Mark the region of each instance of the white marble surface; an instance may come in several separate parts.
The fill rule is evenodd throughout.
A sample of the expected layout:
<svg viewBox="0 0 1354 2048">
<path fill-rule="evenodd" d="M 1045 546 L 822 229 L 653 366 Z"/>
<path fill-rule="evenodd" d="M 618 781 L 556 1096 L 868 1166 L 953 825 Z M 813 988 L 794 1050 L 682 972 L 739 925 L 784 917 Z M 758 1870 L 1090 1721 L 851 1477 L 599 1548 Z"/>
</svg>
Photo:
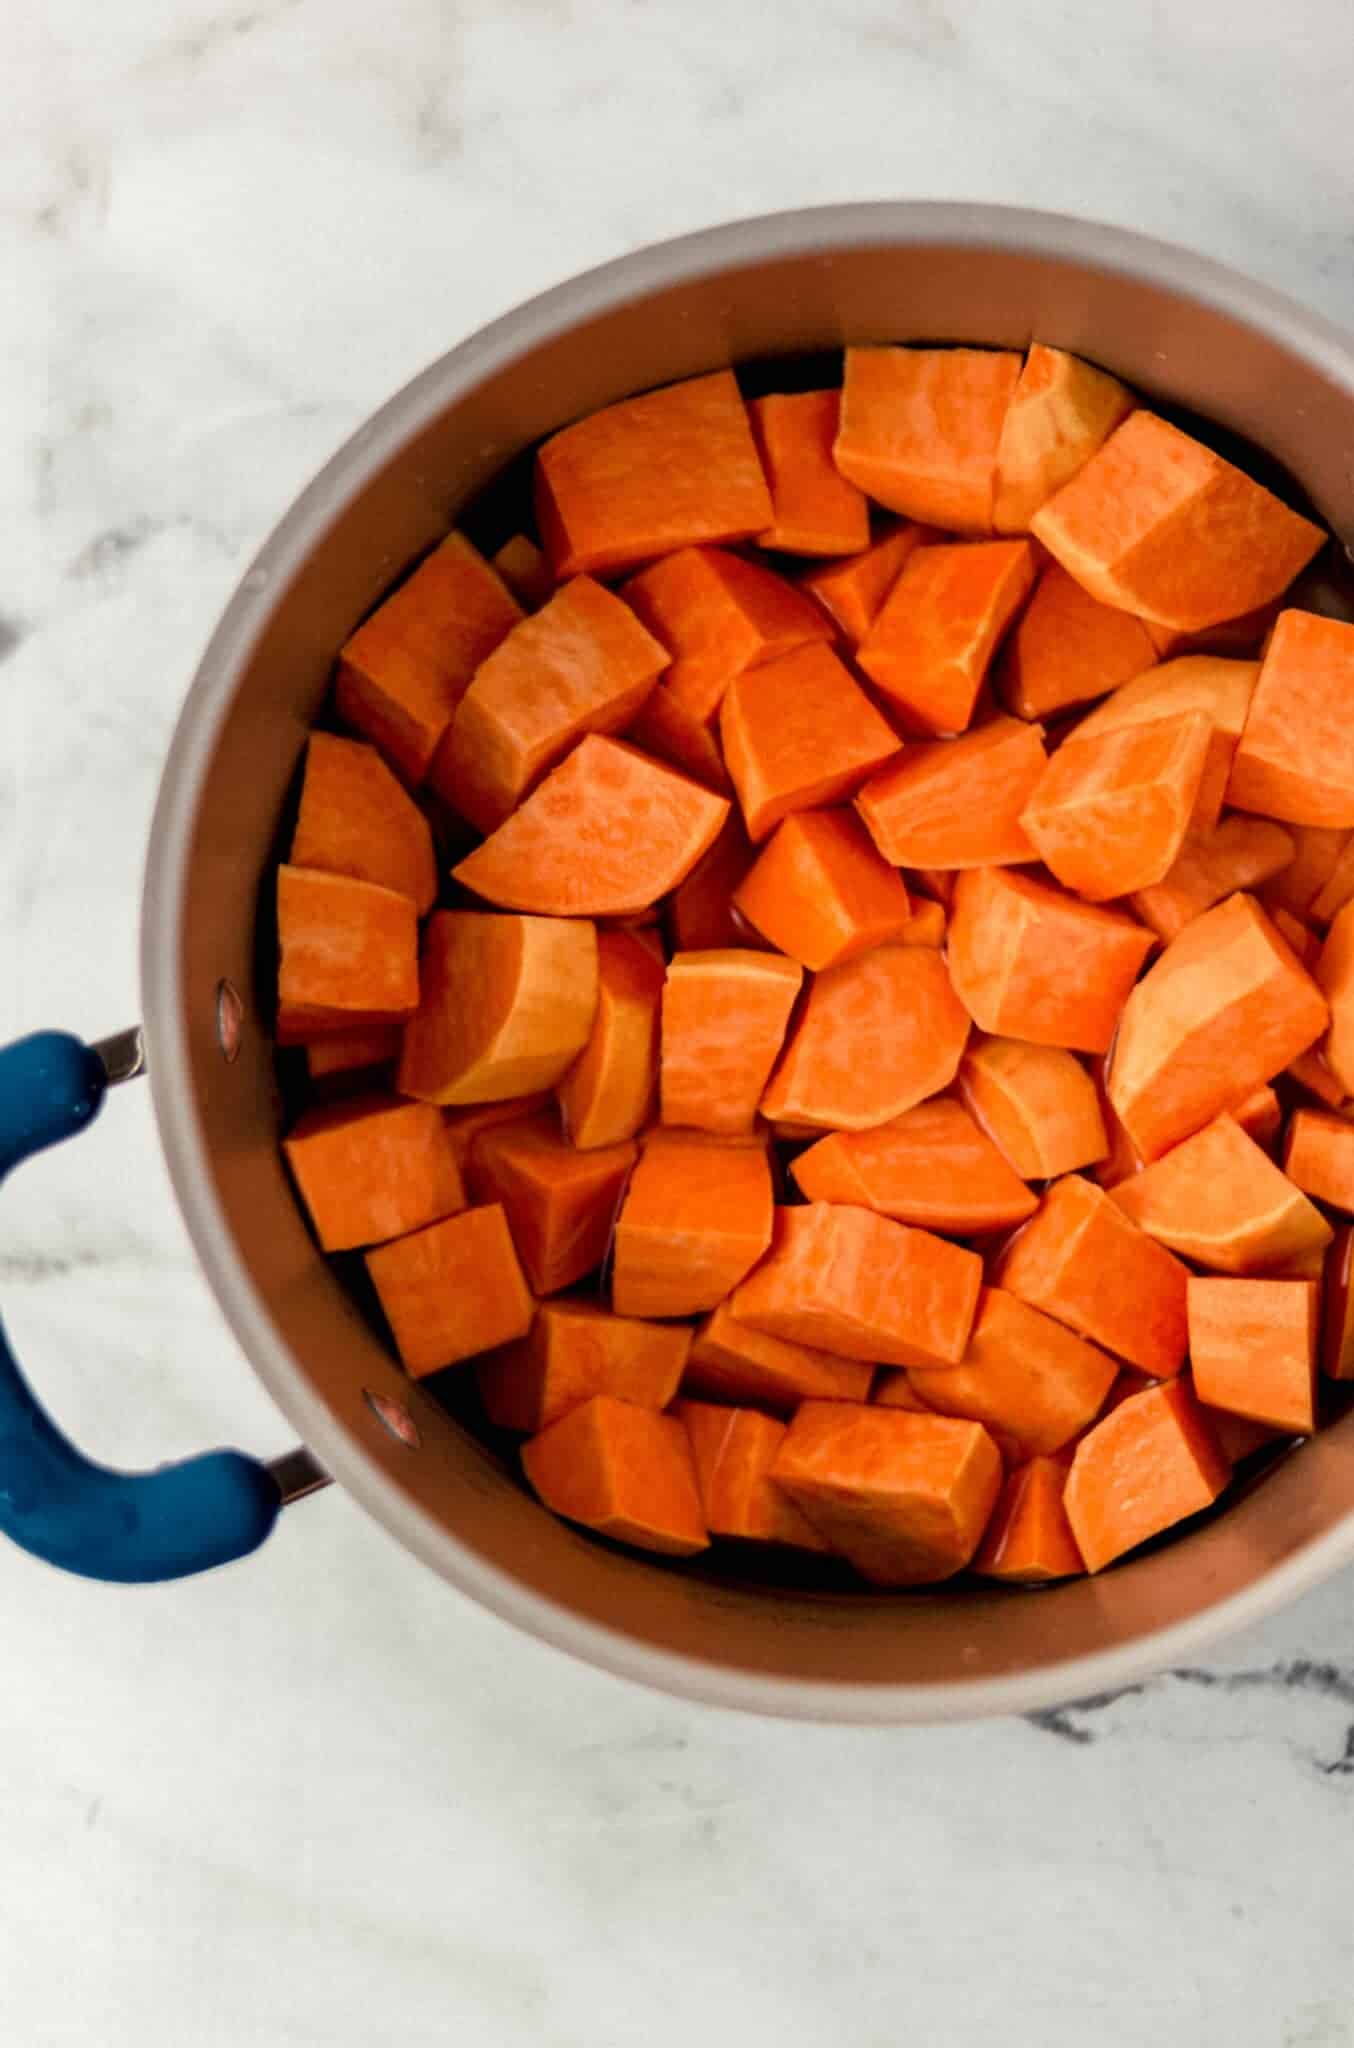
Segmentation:
<svg viewBox="0 0 1354 2048">
<path fill-rule="evenodd" d="M 1027 1723 L 891 1734 L 756 1724 L 647 1697 L 535 1647 L 447 1592 L 334 1492 L 293 1513 L 259 1559 L 196 1584 L 126 1594 L 77 1584 L 0 1550 L 0 2037 L 14 2048 L 263 2048 L 738 2043 L 1137 2048 L 1324 2048 L 1354 2040 L 1354 1581 L 1336 1583 L 1218 1661 L 1103 1706 Z M 246 557 L 301 482 L 379 399 L 450 342 L 533 290 L 646 240 L 741 213 L 837 198 L 903 194 L 1003 198 L 1076 210 L 1206 247 L 1354 323 L 1354 81 L 1347 0 L 1123 0 L 787 0 L 772 9 L 599 0 L 52 0 L 5 9 L 6 142 L 0 161 L 0 624 L 6 1033 L 54 1022 L 98 1035 L 134 1017 L 138 867 L 160 759 L 197 652 Z M 223 1440 L 272 1454 L 288 1441 L 198 1278 L 159 1163 L 147 1095 L 126 1091 L 86 1143 L 33 1164 L 6 1193 L 0 1267 L 5 1316 L 52 1404 L 104 1456 L 145 1461 Z"/>
</svg>

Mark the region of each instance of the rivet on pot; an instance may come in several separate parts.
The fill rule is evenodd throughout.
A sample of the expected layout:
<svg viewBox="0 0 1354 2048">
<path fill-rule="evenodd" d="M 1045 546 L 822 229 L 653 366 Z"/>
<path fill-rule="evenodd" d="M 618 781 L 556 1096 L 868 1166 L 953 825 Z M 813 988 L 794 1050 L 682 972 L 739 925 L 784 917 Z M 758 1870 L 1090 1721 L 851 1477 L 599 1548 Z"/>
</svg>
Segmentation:
<svg viewBox="0 0 1354 2048">
<path fill-rule="evenodd" d="M 369 1389 L 363 1389 L 364 1399 L 372 1412 L 392 1436 L 409 1448 L 421 1449 L 421 1434 L 413 1417 L 403 1404 L 392 1398 Z"/>
<path fill-rule="evenodd" d="M 244 1006 L 238 991 L 228 978 L 222 978 L 216 987 L 216 1026 L 219 1047 L 227 1064 L 234 1063 L 240 1052 L 244 1020 Z"/>
</svg>

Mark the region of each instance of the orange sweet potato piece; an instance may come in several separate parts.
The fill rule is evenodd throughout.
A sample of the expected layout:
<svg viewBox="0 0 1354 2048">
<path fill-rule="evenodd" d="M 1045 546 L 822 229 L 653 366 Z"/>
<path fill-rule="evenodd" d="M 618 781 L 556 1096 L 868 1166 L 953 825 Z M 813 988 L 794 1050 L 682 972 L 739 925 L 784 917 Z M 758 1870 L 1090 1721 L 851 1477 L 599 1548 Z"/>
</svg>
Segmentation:
<svg viewBox="0 0 1354 2048">
<path fill-rule="evenodd" d="M 914 522 L 898 522 L 891 525 L 858 554 L 811 570 L 801 577 L 801 588 L 812 593 L 850 646 L 855 647 L 866 636 L 914 548 L 931 537 L 931 530 Z"/>
<path fill-rule="evenodd" d="M 900 1408 L 913 1413 L 925 1414 L 933 1412 L 912 1387 L 908 1370 L 901 1368 L 882 1370 L 876 1377 L 876 1383 L 871 1398 L 873 1405 Z"/>
<path fill-rule="evenodd" d="M 607 1251 L 618 1206 L 637 1152 L 632 1140 L 579 1152 L 565 1140 L 554 1112 L 547 1111 L 527 1119 L 493 1125 L 479 1133 L 471 1147 L 467 1181 L 477 1201 L 501 1204 L 531 1290 L 537 1297 L 557 1293 L 601 1266 Z"/>
<path fill-rule="evenodd" d="M 1003 425 L 1023 364 L 1015 352 L 963 348 L 847 347 L 840 424 L 834 453 L 838 470 L 878 502 L 911 518 L 959 532 L 992 532 L 998 451 Z"/>
<path fill-rule="evenodd" d="M 1317 1209 L 1304 1196 L 1296 1176 L 1287 1176 L 1230 1117 L 1224 1114 L 1173 1148 L 1139 1174 L 1112 1189 L 1111 1199 L 1147 1234 L 1186 1258 L 1222 1273 L 1250 1274 L 1278 1268 L 1328 1243 L 1331 1231 Z M 1345 1126 L 1354 1140 L 1354 1126 Z"/>
<path fill-rule="evenodd" d="M 1190 1277 L 1188 1291 L 1189 1339 L 1194 1386 L 1199 1399 L 1213 1408 L 1228 1410 L 1286 1432 L 1308 1434 L 1315 1428 L 1319 1288 L 1308 1280 Z"/>
<path fill-rule="evenodd" d="M 771 1251 L 735 1292 L 729 1305 L 735 1318 L 769 1334 L 862 1360 L 899 1365 L 956 1365 L 963 1356 L 976 1310 L 982 1271 L 981 1260 L 972 1251 L 860 1208 L 816 1203 L 777 1209 Z"/>
<path fill-rule="evenodd" d="M 1354 1224 L 1340 1224 L 1327 1251 L 1323 1276 L 1320 1356 L 1322 1372 L 1329 1378 L 1345 1381 L 1354 1377 Z"/>
<path fill-rule="evenodd" d="M 1315 968 L 1316 981 L 1329 1007 L 1329 1029 L 1321 1048 L 1328 1065 L 1347 1094 L 1354 1094 L 1354 906 L 1354 901 L 1335 916 Z"/>
<path fill-rule="evenodd" d="M 1281 611 L 1265 651 L 1245 728 L 1235 754 L 1227 800 L 1240 808 L 1303 825 L 1336 829 L 1354 826 L 1354 737 L 1350 733 L 1348 709 L 1354 682 L 1354 624 L 1298 610 Z"/>
<path fill-rule="evenodd" d="M 1133 913 L 1167 942 L 1196 917 L 1237 890 L 1250 890 L 1272 877 L 1292 858 L 1293 840 L 1288 832 L 1270 821 L 1237 813 L 1226 817 L 1210 831 L 1189 833 L 1168 873 L 1155 885 L 1133 892 L 1129 903 Z"/>
<path fill-rule="evenodd" d="M 921 1585 L 947 1579 L 970 1561 L 998 1495 L 1002 1468 L 996 1445 L 980 1424 L 895 1409 L 810 1401 L 800 1407 L 772 1466 L 773 1479 L 807 1515 L 833 1549 L 846 1557 L 863 1577 L 878 1586 Z"/>
<path fill-rule="evenodd" d="M 1282 1119 L 1282 1109 L 1273 1087 L 1265 1085 L 1254 1090 L 1229 1112 L 1233 1121 L 1259 1145 L 1265 1147 L 1272 1145 L 1279 1135 Z"/>
<path fill-rule="evenodd" d="M 452 871 L 455 878 L 474 893 L 504 907 L 564 917 L 619 916 L 646 909 L 677 885 L 714 841 L 730 811 L 728 802 L 619 741 L 590 734 L 536 787 L 517 811 Z"/>
<path fill-rule="evenodd" d="M 1097 1183 L 1107 1189 L 1115 1187 L 1123 1180 L 1143 1170 L 1143 1161 L 1109 1100 L 1107 1085 L 1108 1057 L 1092 1062 L 1092 1074 L 1109 1149 L 1102 1160 L 1092 1163 L 1089 1171 Z"/>
<path fill-rule="evenodd" d="M 770 1120 L 800 1121 L 824 1128 L 860 1130 L 886 1121 L 951 1084 L 969 1033 L 969 1017 L 952 987 L 944 958 L 930 949 L 891 944 L 817 975 L 762 1101 L 762 1114 Z"/>
<path fill-rule="evenodd" d="M 1322 937 L 1307 924 L 1282 908 L 1266 905 L 1275 928 L 1309 972 L 1314 970 L 1322 949 Z M 1258 820 L 1253 822 L 1268 826 L 1269 821 Z M 1277 831 L 1283 829 L 1276 826 L 1271 828 Z"/>
<path fill-rule="evenodd" d="M 622 731 L 644 703 L 667 661 L 667 650 L 644 628 L 626 603 L 591 578 L 579 575 L 559 589 L 542 610 L 518 624 L 482 664 L 459 702 L 428 777 L 437 794 L 481 832 L 491 832 L 585 733 Z"/>
<path fill-rule="evenodd" d="M 624 728 L 624 736 L 637 748 L 720 795 L 732 796 L 734 790 L 725 766 L 716 730 L 696 717 L 678 701 L 662 683 L 650 691 L 639 711 Z"/>
<path fill-rule="evenodd" d="M 959 876 L 948 934 L 948 957 L 955 990 L 978 1026 L 986 1032 L 1083 1051 L 1102 1052 L 1109 1048 L 1126 997 L 1154 940 L 1152 933 L 1119 911 L 1083 903 L 1073 896 L 1005 868 L 968 870 Z"/>
<path fill-rule="evenodd" d="M 1137 1149 L 1146 1160 L 1154 1159 L 1276 1074 L 1320 1036 L 1327 1018 L 1326 1004 L 1313 978 L 1303 969 L 1254 899 L 1238 893 L 1191 921 L 1166 948 L 1125 1002 L 1108 1081 L 1109 1097 Z"/>
<path fill-rule="evenodd" d="M 692 1337 L 685 1325 L 651 1323 L 614 1315 L 599 1303 L 565 1298 L 540 1303 L 527 1337 L 484 1356 L 476 1368 L 482 1401 L 489 1419 L 498 1426 L 531 1436 L 596 1394 L 607 1394 L 637 1406 L 659 1410 L 667 1408 L 677 1392 Z"/>
<path fill-rule="evenodd" d="M 714 719 L 727 688 L 737 674 L 811 642 L 829 640 L 832 630 L 815 604 L 791 583 L 766 567 L 717 548 L 689 547 L 658 560 L 624 584 L 622 595 L 651 633 L 669 650 L 671 661 L 662 681 L 676 703 L 704 724 Z"/>
<path fill-rule="evenodd" d="M 1191 713 L 1085 737 L 1078 730 L 1054 754 L 1021 815 L 1021 824 L 1056 879 L 1093 902 L 1105 902 L 1162 881 L 1176 860 L 1191 822 L 1214 730 L 1206 716 Z"/>
<path fill-rule="evenodd" d="M 1081 719 L 1075 737 L 1085 740 L 1192 713 L 1204 715 L 1211 723 L 1209 747 L 1190 824 L 1191 832 L 1209 832 L 1218 822 L 1258 674 L 1258 663 L 1195 655 L 1165 661 L 1133 678 Z"/>
<path fill-rule="evenodd" d="M 659 1008 L 664 982 L 664 967 L 634 933 L 617 930 L 598 933 L 598 996 L 588 1041 L 556 1087 L 561 1113 L 571 1143 L 582 1151 L 632 1138 L 648 1118 L 657 1082 Z"/>
<path fill-rule="evenodd" d="M 971 1567 L 976 1574 L 1012 1583 L 1040 1583 L 1080 1574 L 1085 1567 L 1062 1502 L 1069 1464 L 1067 1459 L 1037 1456 L 1009 1471 Z"/>
<path fill-rule="evenodd" d="M 1354 834 L 1341 850 L 1329 874 L 1318 890 L 1311 903 L 1308 914 L 1313 924 L 1328 925 L 1349 900 L 1354 899 Z M 1293 832 L 1301 828 L 1292 827 L 1290 831 L 1290 840 Z"/>
<path fill-rule="evenodd" d="M 522 1448 L 522 1462 L 527 1478 L 542 1502 L 557 1514 L 622 1543 L 668 1555 L 690 1556 L 708 1547 L 688 1437 L 678 1418 L 599 1393 L 554 1421 Z"/>
<path fill-rule="evenodd" d="M 1051 1179 L 1107 1158 L 1109 1142 L 1095 1083 L 1075 1055 L 1065 1049 L 1001 1037 L 976 1036 L 971 1039 L 958 1070 L 958 1089 L 966 1107 L 1016 1173 L 1026 1180 Z"/>
<path fill-rule="evenodd" d="M 1313 827 L 1290 823 L 1287 828 L 1295 846 L 1293 858 L 1260 892 L 1266 907 L 1283 909 L 1306 921 L 1313 916 L 1315 904 L 1340 864 L 1354 834 L 1344 829 Z"/>
<path fill-rule="evenodd" d="M 507 1100 L 443 1111 L 444 1126 L 459 1172 L 464 1176 L 468 1171 L 471 1148 L 481 1132 L 498 1124 L 521 1121 L 551 1106 L 551 1093 L 543 1090 Z"/>
<path fill-rule="evenodd" d="M 535 1308 L 500 1204 L 472 1207 L 365 1253 L 366 1264 L 407 1373 L 416 1379 L 526 1334 Z"/>
<path fill-rule="evenodd" d="M 537 452 L 535 489 L 537 521 L 556 578 L 582 573 L 606 574 L 694 544 L 748 538 L 771 525 L 774 509 L 733 371 L 724 370 L 657 389 L 594 411 L 553 435 Z"/>
<path fill-rule="evenodd" d="M 775 1543 L 825 1553 L 830 1546 L 771 1477 L 771 1468 L 786 1434 L 786 1424 L 753 1409 L 738 1409 L 683 1399 L 675 1409 L 688 1433 L 705 1521 L 712 1535 Z"/>
<path fill-rule="evenodd" d="M 1145 1388 L 1114 1408 L 1078 1444 L 1064 1491 L 1064 1508 L 1087 1569 L 1096 1572 L 1127 1551 L 1210 1505 L 1230 1482 L 1230 1468 L 1200 1405 L 1184 1380 Z"/>
<path fill-rule="evenodd" d="M 961 1104 L 947 1097 L 920 1103 L 875 1129 L 831 1132 L 793 1160 L 791 1173 L 807 1200 L 861 1206 L 903 1222 L 958 1236 L 1004 1229 L 1026 1220 L 1037 1208 L 1037 1199 Z"/>
<path fill-rule="evenodd" d="M 598 1001 L 598 941 L 590 923 L 485 913 L 438 911 L 429 921 L 424 936 L 421 1001 L 405 1028 L 398 1084 L 402 1093 L 450 1106 L 499 1101 L 555 1085 L 587 1043 Z"/>
<path fill-rule="evenodd" d="M 804 1398 L 864 1401 L 869 1398 L 874 1366 L 767 1334 L 737 1320 L 723 1302 L 697 1327 L 683 1382 L 683 1391 L 718 1402 L 749 1403 L 787 1414 Z"/>
<path fill-rule="evenodd" d="M 303 1113 L 283 1143 L 284 1152 L 322 1249 L 330 1252 L 347 1250 L 402 1236 L 466 1206 L 461 1177 L 438 1110 L 430 1105 L 373 1094 Z"/>
<path fill-rule="evenodd" d="M 1281 600 L 1276 598 L 1235 618 L 1195 632 L 1181 631 L 1146 621 L 1159 658 L 1162 662 L 1186 653 L 1205 653 L 1245 658 L 1256 656 L 1272 628 L 1281 606 Z"/>
<path fill-rule="evenodd" d="M 1101 1188 L 1080 1176 L 1070 1175 L 1050 1186 L 1034 1219 L 1012 1239 L 996 1266 L 995 1283 L 1121 1358 L 1158 1377 L 1174 1376 L 1184 1363 L 1186 1347 L 1186 1268 L 1166 1249 L 1142 1232 Z"/>
<path fill-rule="evenodd" d="M 803 977 L 802 967 L 780 955 L 743 949 L 677 953 L 668 966 L 661 1007 L 660 1098 L 662 1122 L 726 1134 L 753 1132 L 758 1104 L 780 1051 Z"/>
<path fill-rule="evenodd" d="M 1047 767 L 1041 726 L 999 716 L 958 737 L 907 747 L 899 759 L 866 782 L 855 804 L 884 860 L 912 868 L 948 870 L 1034 861 L 1037 855 L 1019 819 Z"/>
<path fill-rule="evenodd" d="M 912 908 L 903 879 L 878 851 L 858 818 L 845 809 L 795 813 L 784 818 L 733 894 L 736 909 L 781 952 L 816 972 L 842 963 L 883 944 L 901 940 L 912 920 Z"/>
<path fill-rule="evenodd" d="M 1246 1417 L 1201 1403 L 1202 1410 L 1209 1424 L 1218 1447 L 1227 1462 L 1233 1467 L 1259 1450 L 1280 1440 L 1285 1433 Z"/>
<path fill-rule="evenodd" d="M 430 826 L 375 747 L 326 733 L 314 731 L 309 738 L 297 822 L 288 858 L 293 866 L 348 875 L 394 890 L 411 898 L 420 917 L 429 910 L 437 894 L 437 872 Z"/>
<path fill-rule="evenodd" d="M 938 949 L 944 946 L 947 926 L 946 912 L 942 904 L 926 897 L 914 896 L 911 900 L 912 914 L 900 937 L 900 944 Z"/>
<path fill-rule="evenodd" d="M 1053 1453 L 1076 1437 L 1098 1415 L 1118 1371 L 1117 1361 L 1049 1316 L 1001 1288 L 984 1287 L 966 1354 L 959 1365 L 938 1370 L 910 1369 L 910 1384 L 932 1410 L 975 1420 L 1015 1439 L 1024 1456 Z"/>
<path fill-rule="evenodd" d="M 970 723 L 993 654 L 1034 583 L 1036 557 L 1029 541 L 1008 540 L 925 546 L 913 553 L 858 650 L 858 663 L 908 729 L 926 736 L 962 732 Z"/>
<path fill-rule="evenodd" d="M 462 535 L 453 532 L 359 628 L 341 649 L 335 692 L 336 709 L 344 723 L 372 741 L 410 784 L 419 784 L 476 669 L 521 618 L 522 609 L 501 578 Z"/>
<path fill-rule="evenodd" d="M 1296 1057 L 1285 1070 L 1285 1074 L 1317 1100 L 1332 1109 L 1339 1109 L 1346 1099 L 1346 1090 L 1319 1050 L 1312 1048 Z"/>
<path fill-rule="evenodd" d="M 419 1001 L 417 913 L 411 897 L 365 880 L 282 864 L 277 873 L 276 896 L 279 948 L 277 1038 L 282 1045 L 389 1022 L 411 1013 Z"/>
<path fill-rule="evenodd" d="M 749 936 L 734 917 L 732 899 L 756 856 L 744 830 L 739 812 L 733 810 L 714 842 L 672 893 L 668 908 L 668 932 L 673 951 L 708 950 L 750 943 Z"/>
<path fill-rule="evenodd" d="M 813 809 L 849 796 L 898 749 L 899 741 L 831 649 L 815 643 L 741 673 L 729 687 L 720 709 L 720 729 L 726 765 L 736 788 L 749 838 L 759 843 L 791 812 Z"/>
<path fill-rule="evenodd" d="M 1006 638 L 994 672 L 996 692 L 1009 711 L 1024 719 L 1042 719 L 1117 689 L 1155 664 L 1158 656 L 1145 624 L 1133 615 L 1097 601 L 1057 563 L 1048 563 L 1040 574 L 1032 596 Z"/>
<path fill-rule="evenodd" d="M 1074 477 L 1130 411 L 1134 399 L 1117 379 L 1075 356 L 1034 341 L 1030 347 L 1003 421 L 997 455 L 993 523 L 999 533 L 1027 532 L 1034 515 L 1051 495 Z"/>
<path fill-rule="evenodd" d="M 312 1084 L 337 1076 L 358 1073 L 393 1062 L 399 1057 L 403 1029 L 400 1024 L 384 1024 L 340 1033 L 313 1041 L 305 1046 L 307 1069 Z"/>
<path fill-rule="evenodd" d="M 1218 455 L 1149 410 L 1133 411 L 1082 469 L 1035 514 L 1030 528 L 1051 554 L 1095 596 L 1164 626 L 1195 632 L 1260 606 L 1281 593 L 1324 543 L 1324 533 Z"/>
<path fill-rule="evenodd" d="M 1289 1121 L 1284 1153 L 1284 1172 L 1295 1187 L 1334 1208 L 1354 1215 L 1354 1123 L 1339 1115 L 1307 1108 L 1298 1108 Z"/>
<path fill-rule="evenodd" d="M 789 394 L 774 394 L 750 402 L 748 411 L 775 511 L 772 525 L 756 537 L 762 547 L 811 556 L 852 555 L 869 545 L 869 510 L 864 494 L 836 468 L 832 451 L 839 427 L 840 392 L 832 389 Z"/>
<path fill-rule="evenodd" d="M 702 1314 L 716 1307 L 762 1256 L 771 1240 L 773 1205 L 770 1167 L 764 1146 L 660 1128 L 650 1133 L 630 1181 L 615 1228 L 612 1300 L 617 1313 L 658 1318 Z"/>
<path fill-rule="evenodd" d="M 539 609 L 549 599 L 554 587 L 553 579 L 543 551 L 525 534 L 519 533 L 510 537 L 492 556 L 490 563 L 520 604 L 529 610 Z"/>
</svg>

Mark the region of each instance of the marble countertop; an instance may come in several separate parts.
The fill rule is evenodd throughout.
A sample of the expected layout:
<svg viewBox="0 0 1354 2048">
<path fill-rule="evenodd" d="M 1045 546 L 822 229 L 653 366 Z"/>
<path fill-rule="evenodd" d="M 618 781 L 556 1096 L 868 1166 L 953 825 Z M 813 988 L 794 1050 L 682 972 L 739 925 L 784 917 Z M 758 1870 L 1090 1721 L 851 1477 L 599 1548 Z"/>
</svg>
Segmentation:
<svg viewBox="0 0 1354 2048">
<path fill-rule="evenodd" d="M 260 1558 L 197 1583 L 128 1593 L 79 1584 L 1 1550 L 0 2031 L 13 2048 L 215 2048 L 740 2043 L 1137 2048 L 1145 2041 L 1299 2048 L 1354 2042 L 1354 1580 L 1336 1582 L 1209 1665 L 1036 1721 L 900 1732 L 763 1724 L 663 1701 L 560 1659 L 452 1595 L 334 1490 L 291 1514 Z M 374 405 L 446 345 L 532 291 L 642 242 L 739 214 L 835 199 L 899 195 L 1013 199 L 1116 221 L 1210 250 L 1354 325 L 1354 83 L 1346 0 L 1127 1 L 1114 11 L 1051 0 L 784 0 L 770 41 L 757 9 L 602 0 L 236 0 L 49 0 L 8 23 L 6 145 L 0 175 L 0 656 L 7 731 L 0 767 L 5 1034 L 52 1023 L 100 1036 L 133 1020 L 139 863 L 161 758 L 198 651 L 249 554 L 302 482 Z M 36 1161 L 7 1193 L 0 1270 L 6 1319 L 47 1400 L 97 1454 L 134 1464 L 230 1440 L 271 1456 L 291 1439 L 235 1348 L 194 1265 L 159 1159 L 147 1094 L 125 1090 L 84 1145 Z"/>
</svg>

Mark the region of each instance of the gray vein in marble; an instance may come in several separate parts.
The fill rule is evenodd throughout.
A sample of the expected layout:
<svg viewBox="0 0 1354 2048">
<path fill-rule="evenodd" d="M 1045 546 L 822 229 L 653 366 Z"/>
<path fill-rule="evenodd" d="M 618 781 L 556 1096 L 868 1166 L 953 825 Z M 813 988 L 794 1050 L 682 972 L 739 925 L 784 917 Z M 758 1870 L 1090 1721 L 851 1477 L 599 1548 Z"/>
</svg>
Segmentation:
<svg viewBox="0 0 1354 2048">
<path fill-rule="evenodd" d="M 1156 1695 L 1173 1683 L 1229 1696 L 1259 1691 L 1309 1694 L 1354 1710 L 1354 1667 L 1299 1656 L 1258 1667 L 1216 1671 L 1200 1667 L 1179 1667 L 1159 1679 L 1095 1695 L 1025 1717 L 1031 1725 L 1077 1747 L 1087 1747 L 1118 1730 L 1086 1725 L 1122 1701 Z M 1304 1760 L 1322 1777 L 1354 1776 L 1354 1718 L 1346 1726 L 1343 1750 L 1335 1757 L 1304 1756 Z"/>
</svg>

